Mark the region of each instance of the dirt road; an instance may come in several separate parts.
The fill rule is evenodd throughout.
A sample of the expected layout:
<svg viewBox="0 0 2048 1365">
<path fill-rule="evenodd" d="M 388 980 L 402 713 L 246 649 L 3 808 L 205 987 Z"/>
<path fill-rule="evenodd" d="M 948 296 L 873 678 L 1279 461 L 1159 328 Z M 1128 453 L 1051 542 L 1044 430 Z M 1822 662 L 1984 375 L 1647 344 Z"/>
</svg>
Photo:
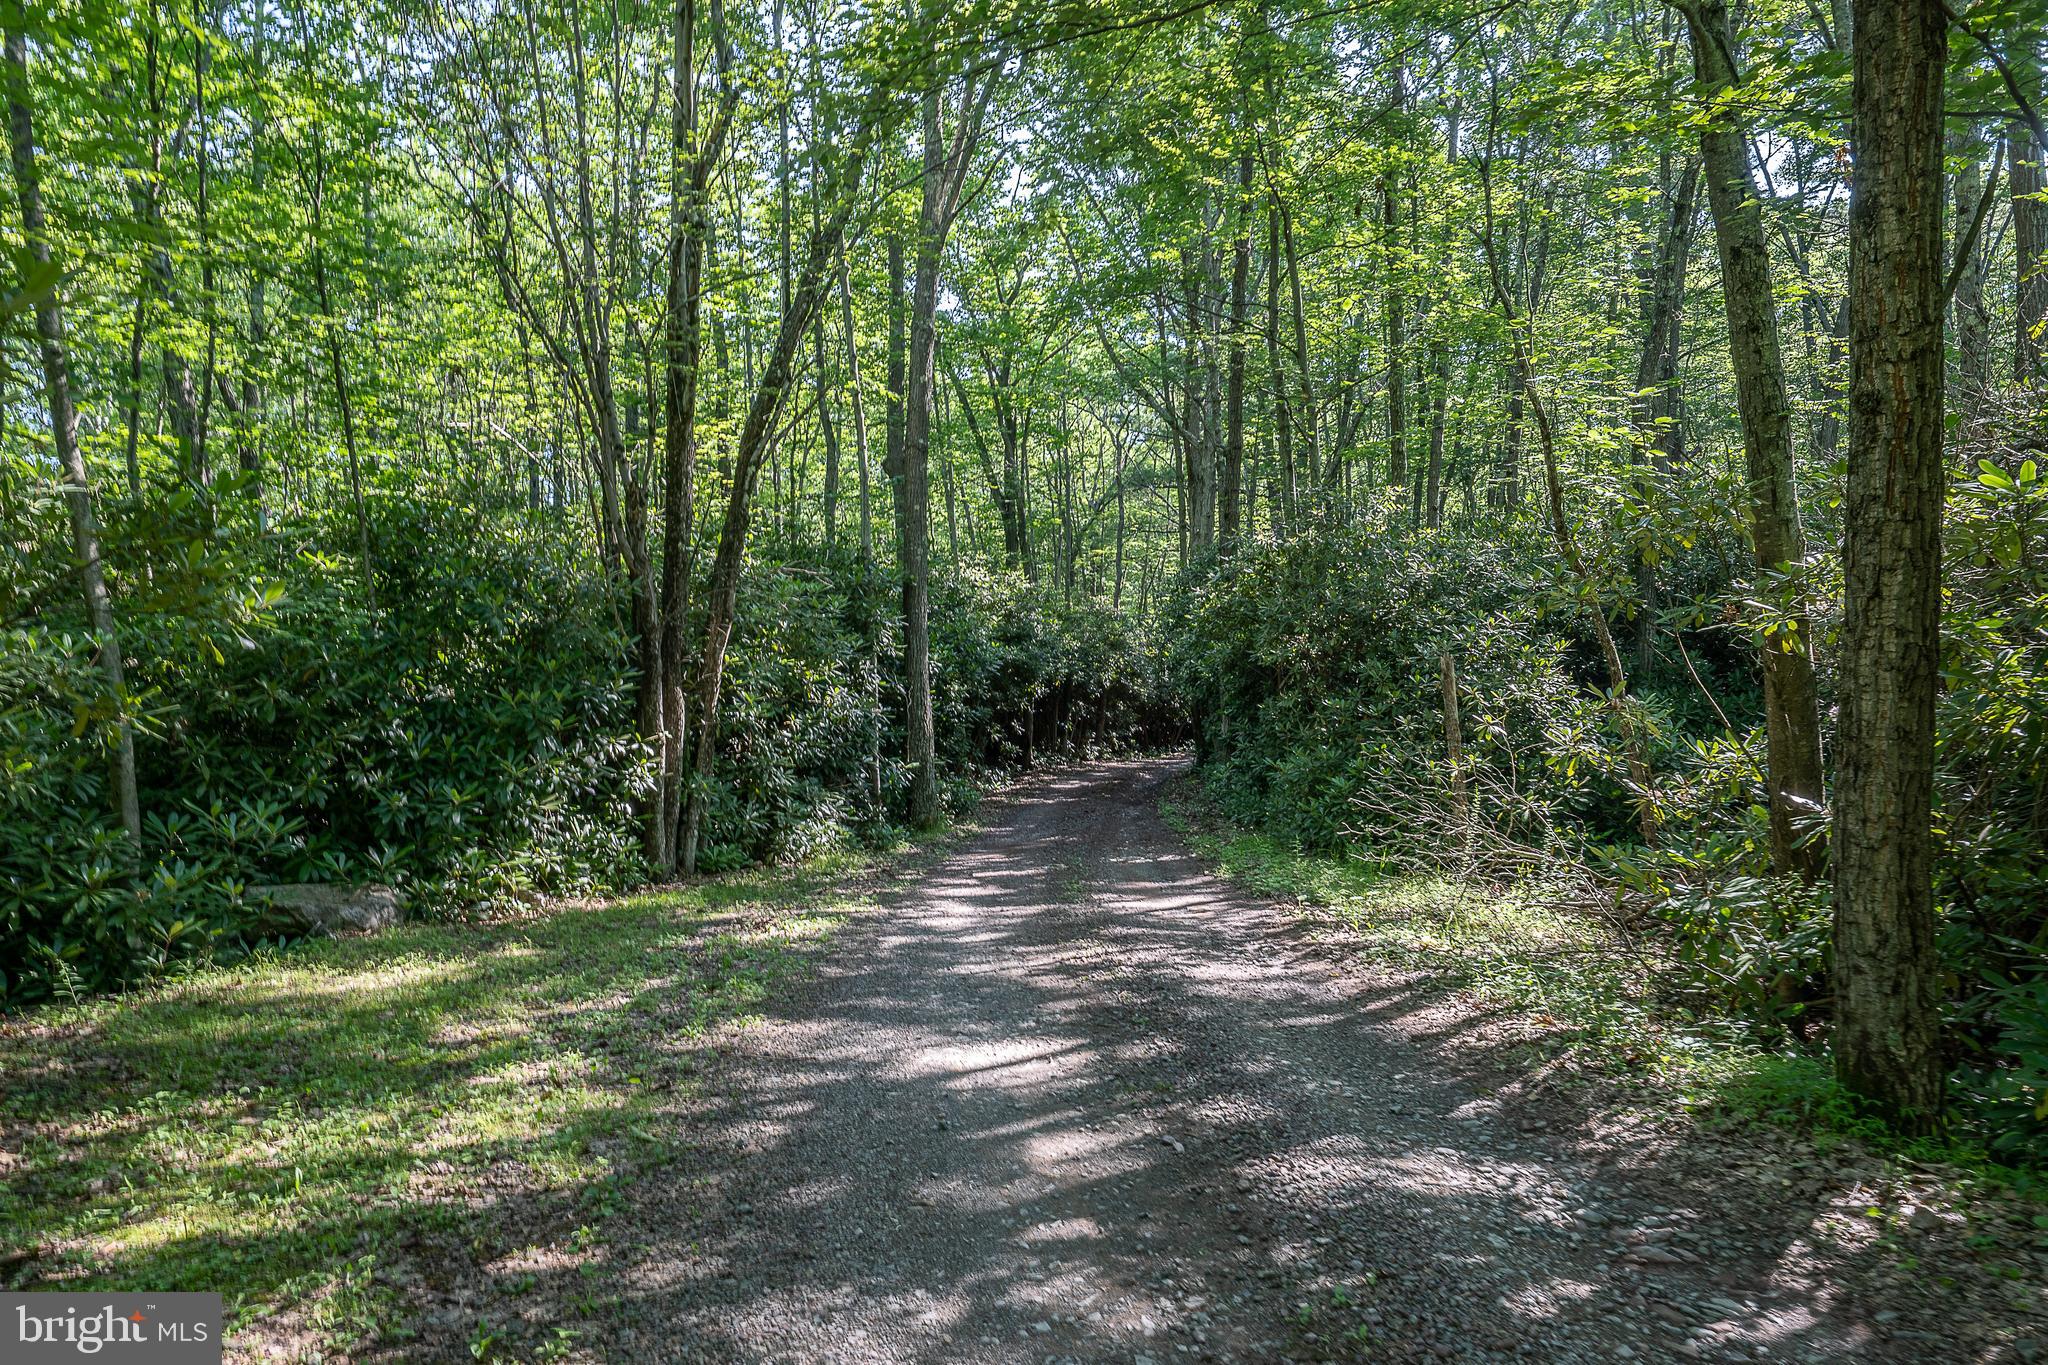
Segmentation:
<svg viewBox="0 0 2048 1365">
<path fill-rule="evenodd" d="M 700 1114 L 703 1172 L 687 1217 L 654 1189 L 635 1191 L 638 1255 L 622 1268 L 625 1304 L 604 1358 L 832 1361 L 1514 1360 L 1518 1361 L 2027 1359 L 2016 1343 L 1972 1336 L 1931 1299 L 1885 1298 L 1873 1251 L 1817 1243 L 1812 1203 L 1765 1177 L 1702 1175 L 1698 1164 L 1623 1159 L 1561 1118 L 1503 1104 L 1478 1077 L 1446 1065 L 1443 1037 L 1461 1018 L 1417 989 L 1332 963 L 1281 912 L 1207 874 L 1157 814 L 1172 761 L 1101 763 L 1032 779 L 984 813 L 985 829 L 839 938 L 811 986 L 732 1040 L 718 1093 Z"/>
</svg>

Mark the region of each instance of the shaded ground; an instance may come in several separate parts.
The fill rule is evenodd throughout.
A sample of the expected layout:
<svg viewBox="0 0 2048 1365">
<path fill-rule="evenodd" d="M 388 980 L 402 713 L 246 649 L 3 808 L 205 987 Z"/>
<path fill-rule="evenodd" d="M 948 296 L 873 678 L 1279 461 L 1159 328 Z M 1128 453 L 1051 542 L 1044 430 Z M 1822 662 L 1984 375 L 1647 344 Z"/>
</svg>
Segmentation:
<svg viewBox="0 0 2048 1365">
<path fill-rule="evenodd" d="M 698 1187 L 636 1186 L 616 1324 L 603 1358 L 829 1361 L 1300 1359 L 1605 1361 L 1634 1359 L 1959 1360 L 2030 1358 L 2041 1287 L 1950 1264 L 1942 1219 L 1874 1234 L 1837 1214 L 1872 1194 L 1753 1153 L 1629 1143 L 1557 1112 L 1504 1104 L 1479 1073 L 1457 1077 L 1446 1036 L 1479 1022 L 1410 983 L 1338 973 L 1282 914 L 1207 875 L 1157 816 L 1169 762 L 1102 763 L 1033 780 L 988 814 L 988 828 L 836 945 L 814 985 L 768 1023 L 736 1036 L 721 1095 L 692 1115 L 709 1164 Z"/>
<path fill-rule="evenodd" d="M 1494 1044 L 1528 1030 L 1418 976 L 1362 968 L 1291 915 L 1209 874 L 1158 814 L 1174 761 L 1096 764 L 1031 779 L 982 812 L 986 831 L 892 873 L 829 881 L 818 870 L 707 884 L 493 926 L 413 926 L 385 938 L 312 945 L 270 962 L 0 1026 L 0 1275 L 9 1288 L 222 1288 L 231 1298 L 231 1359 L 680 1361 L 1809 1360 L 2048 1360 L 2041 1252 L 1920 1199 L 1895 1169 L 1761 1132 L 1711 1140 L 1674 1123 L 1634 1123 L 1580 1087 L 1544 1091 Z"/>
</svg>

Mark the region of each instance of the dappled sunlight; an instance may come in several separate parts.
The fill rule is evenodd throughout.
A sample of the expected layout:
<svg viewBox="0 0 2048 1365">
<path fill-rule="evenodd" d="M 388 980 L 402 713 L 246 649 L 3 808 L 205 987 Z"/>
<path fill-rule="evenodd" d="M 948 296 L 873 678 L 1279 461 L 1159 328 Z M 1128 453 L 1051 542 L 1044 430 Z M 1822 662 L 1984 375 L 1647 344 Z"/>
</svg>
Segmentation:
<svg viewBox="0 0 2048 1365">
<path fill-rule="evenodd" d="M 1393 1323 L 1400 1299 L 1372 1286 L 1377 1266 L 1400 1269 L 1397 1247 L 1418 1247 L 1432 1270 L 1470 1278 L 1462 1309 L 1474 1336 L 1508 1353 L 1523 1332 L 1582 1334 L 1622 1320 L 1639 1359 L 1655 1359 L 1661 1320 L 1645 1320 L 1642 1278 L 1615 1274 L 1611 1241 L 1578 1219 L 1600 1172 L 1524 1148 L 1502 1101 L 1433 1072 L 1420 1048 L 1432 1034 L 1459 1027 L 1415 984 L 1350 981 L 1280 918 L 1264 918 L 1190 859 L 1147 835 L 1120 843 L 1114 822 L 1152 818 L 1141 803 L 1118 804 L 1161 768 L 1101 763 L 1062 779 L 1059 790 L 1076 801 L 1092 786 L 1111 829 L 1075 829 L 1043 802 L 896 897 L 858 948 L 828 960 L 818 995 L 787 1016 L 773 1002 L 735 1093 L 704 1112 L 729 1154 L 712 1177 L 722 1188 L 695 1273 L 647 1290 L 649 1318 L 686 1320 L 718 1352 L 772 1340 L 799 1358 L 944 1360 L 1016 1350 L 1091 1359 L 1231 1343 L 1221 1358 L 1274 1358 L 1297 1348 L 1292 1308 L 1222 1327 L 1187 1304 L 1243 1304 L 1284 1286 L 1333 1321 Z M 1842 1331 L 1829 1309 L 1768 1319 L 1766 1304 L 1733 1325 L 1731 1340 L 1792 1352 Z M 858 1182 L 816 1175 L 822 1169 L 866 1171 Z"/>
<path fill-rule="evenodd" d="M 563 1250 L 498 1258 L 492 1273 L 532 1277 L 591 1262 L 599 1244 L 571 1234 L 616 1204 L 617 1155 L 661 1156 L 673 1140 L 646 1125 L 688 1092 L 687 1071 L 705 1030 L 761 995 L 839 922 L 838 912 L 697 923 L 646 911 L 586 910 L 479 931 L 414 925 L 380 939 L 313 944 L 240 973 L 231 992 L 219 973 L 85 1010 L 84 1027 L 58 1034 L 0 1029 L 8 1077 L 4 1130 L 26 1157 L 15 1190 L 33 1193 L 40 1283 L 50 1286 L 145 1284 L 230 1288 L 231 1314 L 254 1321 L 273 1304 L 315 1316 L 352 1297 L 336 1249 L 381 1247 L 395 1275 L 471 1227 Z M 98 1096 L 96 1116 L 77 1122 L 79 1087 Z M 0 1231 L 32 1210 L 0 1200 Z"/>
<path fill-rule="evenodd" d="M 1248 902 L 1157 833 L 1150 796 L 1169 764 L 1096 764 L 1064 782 L 1109 815 L 1078 829 L 1037 803 L 956 858 L 995 876 L 904 878 L 844 946 L 819 959 L 802 950 L 842 921 L 813 907 L 745 920 L 586 912 L 480 935 L 468 970 L 450 970 L 459 935 L 436 928 L 390 944 L 395 970 L 352 947 L 346 970 L 309 960 L 265 981 L 262 1009 L 200 1016 L 172 993 L 95 1026 L 119 1032 L 138 1071 L 170 1064 L 187 1079 L 169 1089 L 134 1075 L 122 1102 L 68 1136 L 51 1129 L 30 1152 L 41 1194 L 68 1209 L 47 1283 L 236 1282 L 252 1340 L 295 1341 L 316 1315 L 405 1309 L 445 1354 L 484 1316 L 544 1335 L 602 1298 L 593 1360 L 632 1355 L 622 1342 L 687 1339 L 705 1355 L 759 1358 L 763 1341 L 800 1360 L 1011 1358 L 1316 1357 L 1305 1334 L 1369 1326 L 1379 1343 L 1399 1343 L 1405 1289 L 1418 1275 L 1458 1277 L 1461 1330 L 1500 1355 L 1522 1340 L 1631 1341 L 1640 1360 L 1657 1360 L 1659 1281 L 1723 1273 L 1710 1257 L 1646 1260 L 1643 1246 L 1687 1248 L 1678 1218 L 1584 1221 L 1585 1205 L 1618 1201 L 1611 1174 L 1526 1138 L 1510 1101 L 1441 1072 L 1428 1041 L 1485 1015 L 1446 1015 L 1416 983 L 1338 973 L 1285 919 Z M 1776 1255 L 1698 1325 L 1703 1336 L 1798 1359 L 1815 1344 L 1853 1340 L 1853 1310 L 1777 1273 L 1811 1240 L 1879 1256 L 1882 1230 L 1839 1209 L 1785 1204 Z M 61 1044 L 11 1039 L 55 1086 L 90 1084 Z M 297 1022 L 288 1048 L 267 1025 L 283 1009 Z M 367 1280 L 350 1266 L 358 1245 L 377 1248 Z M 815 966 L 816 981 L 795 993 L 774 988 Z M 232 1278 L 256 1250 L 264 1273 Z"/>
</svg>

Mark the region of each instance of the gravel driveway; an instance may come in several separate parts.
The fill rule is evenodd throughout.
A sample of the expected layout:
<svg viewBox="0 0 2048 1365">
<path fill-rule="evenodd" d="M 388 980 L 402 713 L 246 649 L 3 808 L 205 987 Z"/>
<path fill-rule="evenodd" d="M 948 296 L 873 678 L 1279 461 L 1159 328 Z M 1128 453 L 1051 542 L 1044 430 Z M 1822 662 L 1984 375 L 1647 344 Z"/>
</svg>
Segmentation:
<svg viewBox="0 0 2048 1365">
<path fill-rule="evenodd" d="M 1864 1246 L 1835 1248 L 1810 1234 L 1825 1191 L 1794 1199 L 1769 1178 L 1690 1158 L 1620 1157 L 1565 1114 L 1504 1102 L 1473 1069 L 1446 1061 L 1472 1010 L 1333 962 L 1285 914 L 1209 875 L 1158 817 L 1161 788 L 1180 763 L 1103 762 L 1030 779 L 984 813 L 987 828 L 841 934 L 810 985 L 763 1022 L 733 1034 L 710 1097 L 698 1113 L 700 1173 L 687 1194 L 640 1186 L 616 1286 L 625 1299 L 603 1359 L 824 1361 L 1529 1360 L 1537 1361 L 2031 1359 L 2012 1331 L 1977 1330 L 1983 1305 L 1900 1288 Z"/>
</svg>

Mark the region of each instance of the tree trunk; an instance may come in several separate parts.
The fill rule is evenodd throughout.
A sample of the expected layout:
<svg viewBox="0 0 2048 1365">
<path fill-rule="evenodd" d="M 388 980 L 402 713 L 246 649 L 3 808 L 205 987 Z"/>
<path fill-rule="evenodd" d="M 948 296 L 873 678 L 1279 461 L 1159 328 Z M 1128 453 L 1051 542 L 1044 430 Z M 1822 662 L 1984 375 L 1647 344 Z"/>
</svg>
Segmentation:
<svg viewBox="0 0 2048 1365">
<path fill-rule="evenodd" d="M 1439 337 L 1432 342 L 1429 446 L 1423 506 L 1423 522 L 1430 529 L 1437 529 L 1442 524 L 1444 449 L 1447 401 L 1451 375 L 1450 349 L 1446 339 Z"/>
<path fill-rule="evenodd" d="M 669 241 L 664 326 L 663 536 L 659 593 L 659 652 L 660 741 L 658 795 L 650 813 L 650 848 L 660 869 L 673 872 L 677 864 L 687 713 L 684 679 L 687 663 L 686 631 L 694 509 L 694 474 L 698 451 L 695 428 L 702 364 L 701 296 L 704 260 L 710 227 L 706 208 L 710 175 L 718 160 L 731 106 L 730 93 L 700 146 L 694 37 L 696 24 L 696 0 L 676 0 L 672 30 L 671 187 L 674 217 Z M 713 4 L 714 40 L 723 44 L 722 12 Z"/>
<path fill-rule="evenodd" d="M 2048 351 L 2048 259 L 2048 204 L 2038 198 L 2048 186 L 2043 173 L 2044 151 L 2023 119 L 2011 123 L 2011 207 L 2017 278 L 2013 377 L 2022 382 L 2041 382 L 2048 374 L 2043 358 Z"/>
<path fill-rule="evenodd" d="M 892 228 L 887 238 L 887 264 L 889 280 L 888 335 L 886 366 L 887 402 L 885 412 L 884 474 L 891 484 L 893 493 L 900 496 L 895 487 L 900 478 L 904 432 L 905 330 L 904 298 L 906 279 L 906 265 L 901 234 Z"/>
<path fill-rule="evenodd" d="M 959 206 L 967 169 L 979 136 L 981 118 L 993 77 L 977 88 L 971 80 L 963 87 L 958 122 L 949 141 L 942 131 L 939 92 L 932 91 L 924 97 L 923 191 L 912 290 L 909 344 L 904 378 L 904 428 L 897 513 L 904 638 L 906 760 L 912 772 L 907 814 L 914 825 L 931 826 L 940 817 L 933 724 L 929 643 L 928 459 L 932 418 L 938 278 L 944 244 Z"/>
<path fill-rule="evenodd" d="M 80 580 L 115 721 L 114 784 L 119 818 L 134 851 L 140 851 L 142 833 L 133 732 L 128 712 L 122 653 L 111 597 L 105 579 L 89 477 L 77 439 L 78 418 L 71 394 L 66 337 L 59 289 L 52 288 L 36 303 L 35 320 L 40 358 Z M 13 174 L 27 248 L 36 265 L 47 270 L 53 257 L 40 194 L 23 13 L 18 0 L 8 0 L 4 10 L 9 136 Z"/>
<path fill-rule="evenodd" d="M 1990 318 L 1986 302 L 1986 255 L 1981 238 L 1971 239 L 1988 188 L 1984 182 L 1981 156 L 1983 149 L 1974 126 L 1968 126 L 1954 136 L 1952 149 L 1964 162 L 1955 179 L 1953 223 L 1955 289 L 1952 302 L 1956 335 L 1957 370 L 1956 403 L 1967 429 L 1975 426 L 1986 405 L 1991 383 Z"/>
<path fill-rule="evenodd" d="M 693 777 L 686 797 L 680 859 L 683 874 L 694 875 L 717 746 L 717 714 L 724 666 L 734 619 L 755 490 L 790 380 L 796 353 L 809 327 L 811 312 L 821 304 L 830 268 L 840 249 L 866 167 L 875 127 L 864 128 L 833 188 L 834 211 L 812 235 L 801 274 L 793 289 L 790 308 L 782 317 L 776 341 L 756 385 L 733 457 L 732 482 L 711 576 L 704 642 L 696 679 L 698 716 Z"/>
<path fill-rule="evenodd" d="M 1941 184 L 1946 17 L 1939 0 L 1856 0 L 1852 128 L 1858 163 L 1849 232 L 1850 367 L 1849 460 L 1846 489 L 1838 807 L 1835 825 L 1835 1061 L 1842 1084 L 1909 1130 L 1926 1131 L 1941 1111 L 1943 1084 L 1932 894 L 1932 812 L 1935 708 L 1940 659 L 1941 526 L 1945 486 L 1943 446 L 1943 245 Z"/>
<path fill-rule="evenodd" d="M 1824 800 L 1819 719 L 1803 573 L 1805 553 L 1794 484 L 1790 402 L 1786 391 L 1763 218 L 1750 168 L 1749 137 L 1734 115 L 1732 99 L 1741 82 L 1734 58 L 1733 37 L 1723 0 L 1692 0 L 1684 10 L 1691 34 L 1696 75 L 1714 110 L 1701 135 L 1702 159 L 1714 219 L 1747 464 L 1754 559 L 1763 593 L 1770 594 L 1772 577 L 1785 576 L 1786 624 L 1766 635 L 1762 647 L 1773 870 L 1812 881 L 1819 875 L 1824 853 L 1815 840 L 1800 841 L 1795 822 L 1818 813 Z"/>
<path fill-rule="evenodd" d="M 1637 438 L 1644 456 L 1659 474 L 1669 476 L 1675 464 L 1677 432 L 1676 393 L 1681 322 L 1694 215 L 1699 162 L 1688 160 L 1671 192 L 1671 206 L 1649 274 L 1643 309 L 1644 338 L 1632 405 Z M 1637 670 L 1647 670 L 1653 661 L 1658 607 L 1658 586 L 1654 566 L 1646 555 L 1636 554 L 1638 594 Z"/>
<path fill-rule="evenodd" d="M 1244 477 L 1244 417 L 1245 357 L 1250 259 L 1251 189 L 1253 170 L 1252 152 L 1248 142 L 1240 153 L 1238 196 L 1238 230 L 1233 246 L 1232 271 L 1230 289 L 1230 330 L 1225 407 L 1225 441 L 1218 525 L 1224 551 L 1234 549 L 1239 535 Z"/>
<path fill-rule="evenodd" d="M 1470 828 L 1468 782 L 1464 765 L 1459 691 L 1455 662 L 1450 652 L 1440 654 L 1440 678 L 1443 712 L 1443 723 L 1454 824 L 1454 835 L 1462 851 Z"/>
<path fill-rule="evenodd" d="M 1292 436 L 1290 406 L 1280 345 L 1280 241 L 1279 212 L 1276 204 L 1268 212 L 1266 343 L 1271 374 L 1270 403 L 1273 413 L 1278 466 L 1276 485 L 1280 510 L 1276 539 L 1285 539 L 1297 521 L 1297 473 Z"/>
<path fill-rule="evenodd" d="M 267 339 L 266 283 L 263 266 L 251 263 L 247 287 L 247 324 L 250 355 L 244 358 L 244 376 L 241 383 L 241 415 L 240 466 L 248 481 L 248 495 L 255 501 L 259 528 L 267 526 L 261 477 L 264 395 L 258 376 Z M 250 185 L 253 199 L 263 200 L 267 170 L 262 147 L 267 133 L 267 100 L 261 93 L 255 94 L 250 129 Z M 260 83 L 264 74 L 267 6 L 255 5 L 252 46 L 255 74 Z"/>
<path fill-rule="evenodd" d="M 842 254 L 839 275 L 839 289 L 847 371 L 847 381 L 854 436 L 854 453 L 857 466 L 857 488 L 861 562 L 864 569 L 872 562 L 873 545 L 868 440 L 857 338 L 854 322 L 847 262 Z"/>
<path fill-rule="evenodd" d="M 1399 251 L 1400 209 L 1395 175 L 1390 172 L 1382 177 L 1383 225 L 1385 236 L 1382 255 L 1387 277 L 1384 296 L 1388 375 L 1387 382 L 1388 453 L 1387 484 L 1404 491 L 1408 483 L 1406 360 L 1407 348 L 1405 298 L 1397 280 Z"/>
<path fill-rule="evenodd" d="M 1182 427 L 1190 554 L 1201 554 L 1213 545 L 1215 525 L 1215 458 L 1208 440 L 1202 392 L 1201 340 L 1204 333 L 1200 277 L 1193 252 L 1184 247 L 1181 254 L 1183 323 L 1182 354 L 1183 406 Z"/>
<path fill-rule="evenodd" d="M 367 515 L 353 407 L 325 265 L 324 217 L 325 181 L 324 141 L 316 128 L 312 163 L 311 224 L 313 239 L 311 261 L 323 329 L 324 346 L 342 424 L 350 490 L 367 603 L 373 613 L 378 609 L 373 543 Z"/>
</svg>

